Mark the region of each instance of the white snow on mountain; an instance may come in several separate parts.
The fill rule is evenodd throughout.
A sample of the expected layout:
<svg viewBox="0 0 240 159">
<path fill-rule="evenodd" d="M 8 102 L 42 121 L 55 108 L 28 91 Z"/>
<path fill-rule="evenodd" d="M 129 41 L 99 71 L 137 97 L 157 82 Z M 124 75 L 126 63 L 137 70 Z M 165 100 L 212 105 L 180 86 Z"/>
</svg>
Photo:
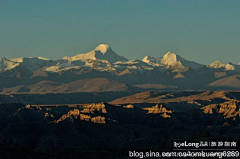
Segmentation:
<svg viewBox="0 0 240 159">
<path fill-rule="evenodd" d="M 58 72 L 70 70 L 75 69 L 89 69 L 91 68 L 100 71 L 113 71 L 116 69 L 112 67 L 111 63 L 108 62 L 110 61 L 98 59 L 94 60 L 90 59 L 86 59 L 84 62 L 80 61 L 62 60 L 60 60 L 50 63 L 53 64 L 45 68 L 45 71 L 52 72 Z"/>
<path fill-rule="evenodd" d="M 146 56 L 141 60 L 144 62 L 149 64 L 150 65 L 157 67 L 165 67 L 167 69 L 181 69 L 179 70 L 186 68 L 184 67 L 189 67 L 194 69 L 198 69 L 204 66 L 202 65 L 192 61 L 188 61 L 181 57 L 182 56 L 176 55 L 177 54 L 171 52 L 167 52 L 162 58 L 155 58 L 150 56 Z"/>
<path fill-rule="evenodd" d="M 116 70 L 109 61 L 105 60 L 100 60 L 102 59 L 93 60 L 89 59 L 85 61 L 85 66 L 86 66 L 90 67 L 99 71 L 111 71 L 109 72 L 114 71 Z"/>
<path fill-rule="evenodd" d="M 58 63 L 54 62 L 49 66 L 44 70 L 51 72 L 56 72 L 73 69 L 77 69 L 85 67 L 92 68 L 101 71 L 115 71 L 116 69 L 112 66 L 113 64 L 114 63 L 118 61 L 128 61 L 127 59 L 117 54 L 106 44 L 101 44 L 94 49 L 94 50 L 84 54 L 78 54 L 74 56 L 70 57 L 65 56 L 60 60 L 58 60 Z"/>
<path fill-rule="evenodd" d="M 161 64 L 161 59 L 159 58 L 155 58 L 150 56 L 146 56 L 141 60 L 144 62 L 150 65 L 157 67 L 163 66 L 165 65 Z"/>
<path fill-rule="evenodd" d="M 56 66 L 51 66 L 46 68 L 45 71 L 50 72 L 57 72 L 69 70 L 74 69 L 80 69 L 80 66 L 68 66 L 64 67 L 63 65 L 59 66 L 60 65 Z"/>
<path fill-rule="evenodd" d="M 110 45 L 104 44 L 100 44 L 100 45 L 96 47 L 94 51 L 99 51 L 103 54 L 105 54 L 110 50 L 112 49 L 108 46 Z"/>
<path fill-rule="evenodd" d="M 31 60 L 35 61 L 39 60 L 50 61 L 49 59 L 42 57 L 38 56 L 40 57 L 32 57 L 28 58 L 24 57 L 13 58 L 9 59 L 12 61 L 21 63 L 25 61 L 24 60 L 30 59 Z"/>
<path fill-rule="evenodd" d="M 152 70 L 155 68 L 151 65 L 148 65 L 148 64 L 140 60 L 131 60 L 129 61 L 119 61 L 114 63 L 114 67 L 121 70 L 126 69 L 143 70 L 141 71 L 146 70 Z"/>
<path fill-rule="evenodd" d="M 21 64 L 21 65 L 25 67 L 29 70 L 33 72 L 38 69 L 42 67 L 43 67 L 51 62 L 51 60 L 41 57 L 32 57 L 28 58 L 22 57 L 18 57 L 20 58 L 11 58 L 10 60 Z"/>
<path fill-rule="evenodd" d="M 163 72 L 167 70 L 171 70 L 173 72 L 185 72 L 191 68 L 197 70 L 205 66 L 192 61 L 189 61 L 176 54 L 172 52 L 167 52 L 163 57 L 159 58 L 149 56 L 145 56 L 142 60 L 128 60 L 124 57 L 120 56 L 111 49 L 111 47 L 106 44 L 101 44 L 94 49 L 94 50 L 84 54 L 78 54 L 74 56 L 70 57 L 65 56 L 62 59 L 53 61 L 46 58 L 40 57 L 35 57 L 27 58 L 23 57 L 7 59 L 5 58 L 0 58 L 0 71 L 3 71 L 16 68 L 18 66 L 22 66 L 33 72 L 41 68 L 48 72 L 58 72 L 71 70 L 76 69 L 94 69 L 100 71 L 106 71 L 115 73 L 120 72 L 124 70 L 130 70 L 133 72 L 143 72 L 153 70 L 157 70 Z M 220 61 L 216 61 L 211 64 L 205 67 L 217 69 L 221 68 L 225 70 L 236 70 L 240 71 L 240 61 L 238 65 L 230 63 L 225 64 Z"/>
<path fill-rule="evenodd" d="M 156 63 L 157 61 L 156 62 L 157 59 L 153 57 L 149 56 L 145 56 L 142 60 L 143 62 L 148 63 Z"/>
<path fill-rule="evenodd" d="M 40 57 L 37 57 L 37 58 L 42 60 L 49 61 L 50 59 L 42 57 L 38 56 Z"/>
<path fill-rule="evenodd" d="M 63 56 L 63 60 L 74 61 L 79 61 L 77 60 L 83 61 L 90 60 L 94 60 L 98 59 L 110 61 L 108 62 L 113 63 L 117 61 L 128 61 L 125 57 L 121 56 L 120 56 L 113 51 L 107 44 L 101 44 L 94 49 L 94 50 L 84 54 L 78 54 L 74 56 L 70 57 L 65 56 L 64 58 Z"/>
<path fill-rule="evenodd" d="M 177 55 L 171 52 L 167 52 L 162 58 L 161 60 L 161 64 L 167 65 L 170 69 L 170 67 L 174 67 L 178 68 L 183 67 L 182 63 L 181 62 L 177 57 Z M 185 60 L 184 58 L 183 60 Z"/>
<path fill-rule="evenodd" d="M 207 65 L 207 67 L 217 69 L 223 68 L 225 70 L 235 70 L 235 66 L 233 64 L 229 63 L 225 64 L 220 61 L 215 61 L 209 65 Z"/>
<path fill-rule="evenodd" d="M 225 64 L 220 61 L 214 61 L 214 62 L 207 66 L 210 68 L 221 68 L 225 67 Z"/>
<path fill-rule="evenodd" d="M 18 64 L 20 63 L 12 61 L 4 57 L 2 58 L 0 58 L 0 71 L 3 71 L 12 69 L 20 65 Z"/>
</svg>

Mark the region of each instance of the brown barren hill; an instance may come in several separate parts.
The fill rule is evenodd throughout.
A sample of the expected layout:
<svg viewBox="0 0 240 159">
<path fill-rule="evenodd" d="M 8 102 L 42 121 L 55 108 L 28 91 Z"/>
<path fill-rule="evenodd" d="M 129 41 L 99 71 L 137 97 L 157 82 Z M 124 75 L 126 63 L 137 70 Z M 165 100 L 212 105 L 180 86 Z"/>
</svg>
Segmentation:
<svg viewBox="0 0 240 159">
<path fill-rule="evenodd" d="M 194 93 L 196 94 L 190 95 L 189 94 L 190 91 L 182 92 L 180 96 L 178 92 L 174 93 L 166 92 L 158 92 L 160 91 L 155 92 L 149 91 L 145 91 L 147 92 L 143 92 L 128 96 L 120 98 L 117 99 L 111 102 L 113 104 L 118 104 L 137 103 L 162 103 L 181 102 L 186 102 L 195 103 L 193 102 L 197 100 L 204 101 L 208 101 L 214 99 L 220 99 L 229 100 L 228 96 L 227 98 L 226 96 L 226 92 L 222 91 L 212 91 L 198 92 Z"/>
<path fill-rule="evenodd" d="M 41 82 L 31 85 L 22 85 L 14 87 L 6 88 L 3 89 L 1 93 L 8 93 L 12 94 L 17 93 L 40 93 L 51 92 L 51 90 L 61 85 L 61 84 L 55 82 L 49 81 L 41 81 Z"/>
<path fill-rule="evenodd" d="M 226 77 L 218 80 L 207 85 L 209 86 L 209 87 L 221 89 L 240 89 L 240 75 L 231 75 L 233 76 Z"/>
<path fill-rule="evenodd" d="M 159 90 L 162 89 L 177 89 L 178 87 L 173 85 L 169 85 L 155 84 L 138 84 L 133 86 L 144 89 L 156 89 L 154 90 L 159 89 Z"/>
<path fill-rule="evenodd" d="M 43 81 L 35 84 L 29 85 L 23 85 L 15 87 L 8 88 L 4 88 L 2 92 L 3 93 L 62 93 L 83 92 L 94 92 L 115 91 L 125 91 L 134 89 L 135 88 L 126 84 L 120 83 L 116 81 L 107 79 L 105 78 L 93 78 L 91 79 L 85 79 L 63 84 L 58 83 L 49 81 Z"/>
<path fill-rule="evenodd" d="M 120 83 L 116 81 L 107 79 L 105 78 L 92 78 L 94 79 L 89 79 L 79 80 L 66 84 L 64 84 L 61 86 L 53 90 L 53 92 L 96 92 L 113 91 L 126 91 L 132 87 L 127 85 L 127 84 Z"/>
</svg>

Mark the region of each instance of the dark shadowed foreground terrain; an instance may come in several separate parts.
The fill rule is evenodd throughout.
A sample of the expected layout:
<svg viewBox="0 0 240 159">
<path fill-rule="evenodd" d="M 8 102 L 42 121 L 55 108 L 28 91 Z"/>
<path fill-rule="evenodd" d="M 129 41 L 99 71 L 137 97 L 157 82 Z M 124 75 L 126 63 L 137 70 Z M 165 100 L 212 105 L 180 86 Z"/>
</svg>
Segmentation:
<svg viewBox="0 0 240 159">
<path fill-rule="evenodd" d="M 240 112 L 239 108 L 240 104 L 240 92 L 206 91 L 157 92 L 148 92 L 133 92 L 117 93 L 111 92 L 103 94 L 99 93 L 52 94 L 15 94 L 1 95 L 0 114 L 0 158 L 89 158 L 128 158 L 128 150 L 154 150 L 152 151 L 172 150 L 171 143 L 174 140 L 189 140 L 193 141 L 218 139 L 239 141 L 240 137 Z"/>
</svg>

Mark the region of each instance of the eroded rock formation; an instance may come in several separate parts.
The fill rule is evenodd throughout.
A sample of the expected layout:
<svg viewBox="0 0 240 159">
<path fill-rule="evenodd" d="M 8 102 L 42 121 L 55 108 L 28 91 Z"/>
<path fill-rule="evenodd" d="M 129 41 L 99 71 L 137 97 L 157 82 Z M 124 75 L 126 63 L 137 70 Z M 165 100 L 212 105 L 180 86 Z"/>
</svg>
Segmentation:
<svg viewBox="0 0 240 159">
<path fill-rule="evenodd" d="M 166 113 L 173 113 L 173 111 L 169 110 L 168 111 L 165 107 L 164 108 L 162 104 L 156 104 L 155 106 L 151 107 L 143 108 L 143 110 L 148 110 L 148 113 L 146 114 L 161 114 L 163 118 L 170 118 L 171 116 Z"/>
<path fill-rule="evenodd" d="M 219 113 L 224 115 L 225 118 L 234 118 L 238 116 L 240 116 L 240 112 L 239 108 L 240 104 L 240 101 L 235 99 L 231 99 L 231 100 L 218 104 L 211 104 L 206 106 L 202 108 L 204 112 L 204 113 L 209 114 Z"/>
</svg>

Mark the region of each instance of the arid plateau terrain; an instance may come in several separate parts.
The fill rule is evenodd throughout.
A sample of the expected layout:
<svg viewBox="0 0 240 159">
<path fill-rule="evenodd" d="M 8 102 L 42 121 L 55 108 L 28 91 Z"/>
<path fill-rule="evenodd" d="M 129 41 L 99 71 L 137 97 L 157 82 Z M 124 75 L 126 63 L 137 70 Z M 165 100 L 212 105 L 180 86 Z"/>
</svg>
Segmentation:
<svg viewBox="0 0 240 159">
<path fill-rule="evenodd" d="M 41 94 L 4 94 L 0 95 L 1 102 L 0 107 L 0 153 L 3 158 L 17 158 L 20 156 L 24 156 L 28 158 L 78 158 L 80 154 L 82 158 L 123 158 L 128 155 L 128 150 L 147 150 L 168 149 L 165 144 L 175 139 L 178 140 L 191 139 L 195 141 L 202 139 L 208 140 L 213 139 L 225 139 L 239 141 L 240 137 L 240 118 L 240 92 L 234 91 L 151 91 L 137 92 L 77 93 Z"/>
<path fill-rule="evenodd" d="M 52 60 L 41 57 L 0 58 L 0 156 L 7 159 L 12 158 L 44 158 L 58 159 L 63 158 L 89 159 L 94 158 L 121 158 L 128 157 L 128 150 L 171 150 L 171 144 L 173 140 L 207 141 L 217 139 L 239 141 L 240 118 L 240 64 L 226 63 L 216 61 L 208 65 L 204 65 L 187 60 L 172 52 L 167 52 L 160 58 L 146 56 L 141 60 L 137 59 L 129 60 L 113 51 L 111 47 L 106 44 L 101 44 L 90 52 L 78 54 L 70 57 L 66 56 L 58 60 Z"/>
</svg>

